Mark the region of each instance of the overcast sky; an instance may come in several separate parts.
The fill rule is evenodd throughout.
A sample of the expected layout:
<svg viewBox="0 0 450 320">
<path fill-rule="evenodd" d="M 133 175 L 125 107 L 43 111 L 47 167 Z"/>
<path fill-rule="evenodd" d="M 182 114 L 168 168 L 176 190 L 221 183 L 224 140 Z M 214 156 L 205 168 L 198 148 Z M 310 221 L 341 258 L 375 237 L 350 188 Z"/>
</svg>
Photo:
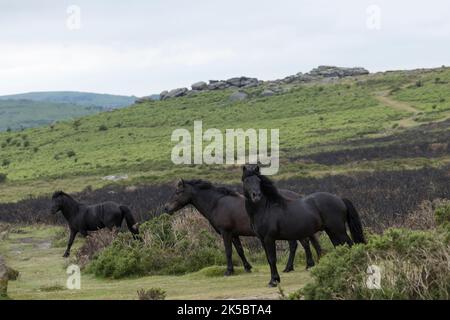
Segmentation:
<svg viewBox="0 0 450 320">
<path fill-rule="evenodd" d="M 319 65 L 361 66 L 373 71 L 450 65 L 450 0 L 375 0 L 371 1 L 363 0 L 285 0 L 272 1 L 258 0 L 182 0 L 120 1 L 0 0 L 0 95 L 33 91 L 71 90 L 132 95 L 141 96 L 191 84 L 199 80 L 222 79 L 240 75 L 251 76 L 266 80 L 280 78 L 299 72 L 306 72 Z"/>
</svg>

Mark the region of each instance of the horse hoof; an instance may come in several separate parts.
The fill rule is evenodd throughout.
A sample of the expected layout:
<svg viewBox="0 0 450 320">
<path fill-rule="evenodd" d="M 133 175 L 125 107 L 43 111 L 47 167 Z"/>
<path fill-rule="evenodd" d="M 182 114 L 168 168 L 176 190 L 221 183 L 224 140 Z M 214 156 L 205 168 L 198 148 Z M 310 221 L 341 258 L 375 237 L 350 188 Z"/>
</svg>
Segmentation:
<svg viewBox="0 0 450 320">
<path fill-rule="evenodd" d="M 68 253 L 63 253 L 65 254 L 61 257 L 65 258 L 68 258 L 70 254 Z"/>
<path fill-rule="evenodd" d="M 224 273 L 225 274 L 223 275 L 227 277 L 233 275 L 234 271 L 233 273 L 233 270 L 228 270 Z"/>
<path fill-rule="evenodd" d="M 283 271 L 284 273 L 288 273 L 295 270 L 294 269 L 293 267 L 286 267 Z"/>
<path fill-rule="evenodd" d="M 272 287 L 277 287 L 279 283 L 278 281 L 271 280 L 268 284 L 269 287 L 274 288 Z"/>
<path fill-rule="evenodd" d="M 316 265 L 315 264 L 313 261 L 312 263 L 308 263 L 306 267 L 306 270 L 308 270 Z"/>
<path fill-rule="evenodd" d="M 250 265 L 246 265 L 248 266 L 244 266 L 245 271 L 248 273 L 250 273 L 252 269 L 252 266 Z"/>
</svg>

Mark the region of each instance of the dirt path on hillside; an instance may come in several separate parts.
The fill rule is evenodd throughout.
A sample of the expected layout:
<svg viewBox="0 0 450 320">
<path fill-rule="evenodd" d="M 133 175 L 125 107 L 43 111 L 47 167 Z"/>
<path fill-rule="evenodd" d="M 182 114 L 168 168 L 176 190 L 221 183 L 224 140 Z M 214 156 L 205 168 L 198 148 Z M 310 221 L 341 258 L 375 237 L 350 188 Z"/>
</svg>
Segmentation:
<svg viewBox="0 0 450 320">
<path fill-rule="evenodd" d="M 382 104 L 386 106 L 390 107 L 396 110 L 406 112 L 412 113 L 412 115 L 399 120 L 396 122 L 400 127 L 407 128 L 423 124 L 423 122 L 417 122 L 416 119 L 418 114 L 424 112 L 416 108 L 410 104 L 406 102 L 400 101 L 394 99 L 390 96 L 389 91 L 380 91 L 375 93 L 374 97 Z M 450 111 L 446 112 L 441 112 L 442 118 L 430 121 L 427 122 L 431 123 L 435 123 L 444 121 L 450 119 Z"/>
<path fill-rule="evenodd" d="M 376 93 L 375 98 L 380 102 L 392 108 L 400 111 L 404 111 L 416 114 L 422 111 L 414 107 L 408 103 L 392 99 L 389 95 L 389 91 L 381 91 Z"/>
<path fill-rule="evenodd" d="M 389 91 L 382 91 L 375 93 L 375 98 L 382 104 L 396 110 L 411 113 L 413 114 L 396 122 L 400 127 L 406 128 L 411 127 L 419 125 L 418 124 L 415 119 L 418 113 L 422 112 L 408 103 L 396 100 L 390 97 Z"/>
</svg>

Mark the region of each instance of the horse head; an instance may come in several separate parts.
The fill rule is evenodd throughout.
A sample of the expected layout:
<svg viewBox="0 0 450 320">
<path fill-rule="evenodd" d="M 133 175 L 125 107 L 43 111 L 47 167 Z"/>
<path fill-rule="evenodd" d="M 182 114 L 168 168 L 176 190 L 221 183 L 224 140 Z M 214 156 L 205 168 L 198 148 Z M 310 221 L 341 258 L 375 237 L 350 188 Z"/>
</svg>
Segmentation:
<svg viewBox="0 0 450 320">
<path fill-rule="evenodd" d="M 186 182 L 182 178 L 177 184 L 175 192 L 169 200 L 164 207 L 164 213 L 172 214 L 185 206 L 191 202 L 191 196 L 192 188 L 188 182 Z"/>
<path fill-rule="evenodd" d="M 64 197 L 65 193 L 62 191 L 57 191 L 53 194 L 52 199 L 52 204 L 50 212 L 52 214 L 56 214 L 57 212 L 62 211 L 64 204 Z"/>
<path fill-rule="evenodd" d="M 242 178 L 244 194 L 246 198 L 250 200 L 254 203 L 256 203 L 260 201 L 262 197 L 261 182 L 260 175 L 256 172 L 259 172 L 259 166 L 257 170 L 253 167 L 248 168 L 247 165 L 243 167 L 243 173 Z"/>
</svg>

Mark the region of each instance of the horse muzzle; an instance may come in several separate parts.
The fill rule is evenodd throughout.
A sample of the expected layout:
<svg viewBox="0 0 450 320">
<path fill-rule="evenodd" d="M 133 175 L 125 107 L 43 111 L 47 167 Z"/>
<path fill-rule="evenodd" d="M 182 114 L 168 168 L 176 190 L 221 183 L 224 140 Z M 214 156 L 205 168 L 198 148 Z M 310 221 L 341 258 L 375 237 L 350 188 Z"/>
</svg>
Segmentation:
<svg viewBox="0 0 450 320">
<path fill-rule="evenodd" d="M 251 198 L 252 202 L 256 203 L 260 201 L 261 199 L 262 198 L 260 193 L 251 193 Z"/>
</svg>

